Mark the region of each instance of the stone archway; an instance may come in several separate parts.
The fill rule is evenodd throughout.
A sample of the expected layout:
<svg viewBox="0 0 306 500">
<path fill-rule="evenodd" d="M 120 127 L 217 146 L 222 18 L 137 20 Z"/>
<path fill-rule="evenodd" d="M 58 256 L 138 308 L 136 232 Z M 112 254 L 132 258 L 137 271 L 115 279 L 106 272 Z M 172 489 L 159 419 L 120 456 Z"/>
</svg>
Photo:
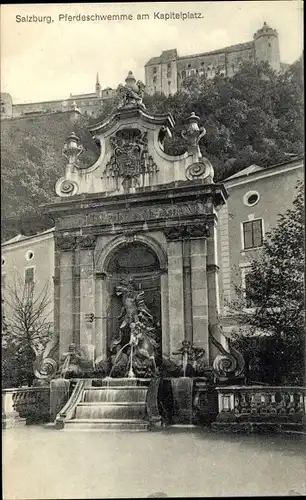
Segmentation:
<svg viewBox="0 0 306 500">
<path fill-rule="evenodd" d="M 153 315 L 157 336 L 160 341 L 159 355 L 161 356 L 162 351 L 167 352 L 168 336 L 168 311 L 165 305 L 165 299 L 168 295 L 166 270 L 167 266 L 167 259 L 166 254 L 158 242 L 150 236 L 138 235 L 130 236 L 119 236 L 108 243 L 103 249 L 96 261 L 96 304 L 96 316 L 102 319 L 100 336 L 102 343 L 101 348 L 97 347 L 106 359 L 110 356 L 110 346 L 113 339 L 117 337 L 120 324 L 119 317 L 122 306 L 122 299 L 116 295 L 116 287 L 122 279 L 132 278 L 137 289 L 144 292 L 146 305 Z M 165 327 L 165 337 L 162 333 Z"/>
</svg>

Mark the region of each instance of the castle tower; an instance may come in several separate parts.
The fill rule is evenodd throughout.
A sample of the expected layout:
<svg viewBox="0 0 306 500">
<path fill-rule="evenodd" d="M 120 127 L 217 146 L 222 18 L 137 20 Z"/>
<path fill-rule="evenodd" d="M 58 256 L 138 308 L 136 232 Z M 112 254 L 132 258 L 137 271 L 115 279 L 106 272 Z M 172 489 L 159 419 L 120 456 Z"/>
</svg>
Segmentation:
<svg viewBox="0 0 306 500">
<path fill-rule="evenodd" d="M 101 97 L 101 86 L 99 80 L 99 74 L 97 73 L 96 77 L 96 81 L 95 90 L 97 97 Z"/>
<path fill-rule="evenodd" d="M 267 61 L 270 65 L 275 71 L 280 71 L 281 67 L 280 62 L 280 56 L 278 35 L 277 31 L 269 27 L 265 21 L 263 27 L 256 32 L 253 37 L 254 38 L 255 54 L 255 61 Z"/>
</svg>

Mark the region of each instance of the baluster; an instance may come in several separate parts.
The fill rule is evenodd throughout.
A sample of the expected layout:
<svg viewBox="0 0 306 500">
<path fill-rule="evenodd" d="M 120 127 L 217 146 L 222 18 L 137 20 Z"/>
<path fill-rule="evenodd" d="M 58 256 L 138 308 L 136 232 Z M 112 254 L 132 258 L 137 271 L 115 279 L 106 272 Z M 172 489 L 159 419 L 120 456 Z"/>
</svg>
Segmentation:
<svg viewBox="0 0 306 500">
<path fill-rule="evenodd" d="M 260 396 L 260 400 L 259 413 L 264 414 L 268 413 L 267 412 L 267 403 L 266 399 L 268 398 L 268 395 L 262 394 Z"/>
<path fill-rule="evenodd" d="M 247 395 L 246 393 L 242 393 L 241 396 L 241 413 L 244 414 L 248 414 L 250 413 L 250 409 L 248 400 L 247 399 Z"/>
<path fill-rule="evenodd" d="M 240 399 L 239 395 L 240 396 L 238 392 L 236 393 L 234 393 L 234 413 L 236 414 L 240 414 Z"/>
<path fill-rule="evenodd" d="M 289 396 L 289 400 L 287 409 L 290 415 L 295 413 L 295 402 L 294 393 L 290 393 Z"/>
<path fill-rule="evenodd" d="M 256 414 L 257 412 L 257 407 L 256 394 L 252 394 L 251 397 L 251 414 Z"/>
<path fill-rule="evenodd" d="M 285 414 L 287 413 L 286 402 L 286 394 L 282 392 L 280 392 L 280 395 L 281 399 L 277 407 L 277 410 L 279 414 Z"/>
<path fill-rule="evenodd" d="M 271 393 L 270 398 L 269 413 L 274 415 L 278 413 L 277 412 L 276 405 L 277 407 L 276 400 L 276 393 L 274 392 L 275 393 Z"/>
<path fill-rule="evenodd" d="M 304 403 L 304 396 L 303 392 L 301 392 L 297 395 L 299 396 L 299 400 L 297 404 L 296 412 L 299 413 L 303 413 L 305 412 Z"/>
</svg>

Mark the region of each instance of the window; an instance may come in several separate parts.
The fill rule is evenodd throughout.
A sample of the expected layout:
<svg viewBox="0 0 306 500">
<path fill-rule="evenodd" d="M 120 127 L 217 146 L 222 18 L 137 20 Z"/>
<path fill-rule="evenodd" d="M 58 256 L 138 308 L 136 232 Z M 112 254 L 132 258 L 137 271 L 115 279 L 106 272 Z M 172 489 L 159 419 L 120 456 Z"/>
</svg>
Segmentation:
<svg viewBox="0 0 306 500">
<path fill-rule="evenodd" d="M 153 83 L 156 83 L 157 79 L 157 78 L 155 75 L 153 78 Z"/>
<path fill-rule="evenodd" d="M 184 69 L 181 74 L 182 79 L 185 79 L 186 77 L 186 72 Z"/>
<path fill-rule="evenodd" d="M 243 201 L 246 206 L 252 206 L 256 205 L 259 201 L 260 197 L 259 193 L 256 191 L 250 191 L 246 193 L 243 198 Z"/>
<path fill-rule="evenodd" d="M 29 267 L 25 269 L 25 284 L 26 284 L 34 283 L 34 267 Z"/>
<path fill-rule="evenodd" d="M 157 67 L 153 67 L 153 74 L 157 73 Z"/>
<path fill-rule="evenodd" d="M 243 222 L 243 249 L 249 249 L 254 248 L 262 246 L 263 240 L 263 223 L 262 219 L 256 219 L 248 222 Z"/>
<path fill-rule="evenodd" d="M 34 256 L 34 252 L 31 250 L 29 250 L 26 254 L 26 259 L 28 260 L 32 260 Z"/>
<path fill-rule="evenodd" d="M 5 263 L 5 259 L 6 258 L 2 257 L 2 267 Z"/>
<path fill-rule="evenodd" d="M 191 64 L 188 64 L 188 68 L 191 68 Z"/>
</svg>

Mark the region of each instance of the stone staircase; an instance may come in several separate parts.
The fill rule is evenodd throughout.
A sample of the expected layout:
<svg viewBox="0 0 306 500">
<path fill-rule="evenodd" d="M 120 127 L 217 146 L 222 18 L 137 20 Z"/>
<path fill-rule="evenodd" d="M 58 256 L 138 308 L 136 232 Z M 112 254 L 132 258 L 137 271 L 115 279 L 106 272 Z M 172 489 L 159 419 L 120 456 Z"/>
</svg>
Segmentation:
<svg viewBox="0 0 306 500">
<path fill-rule="evenodd" d="M 68 430 L 113 430 L 146 431 L 151 428 L 152 420 L 158 421 L 157 408 L 157 390 L 149 379 L 141 379 L 137 378 L 133 379 L 123 378 L 125 379 L 82 379 L 78 381 L 70 398 L 67 403 L 57 416 L 56 421 L 56 427 Z"/>
</svg>

